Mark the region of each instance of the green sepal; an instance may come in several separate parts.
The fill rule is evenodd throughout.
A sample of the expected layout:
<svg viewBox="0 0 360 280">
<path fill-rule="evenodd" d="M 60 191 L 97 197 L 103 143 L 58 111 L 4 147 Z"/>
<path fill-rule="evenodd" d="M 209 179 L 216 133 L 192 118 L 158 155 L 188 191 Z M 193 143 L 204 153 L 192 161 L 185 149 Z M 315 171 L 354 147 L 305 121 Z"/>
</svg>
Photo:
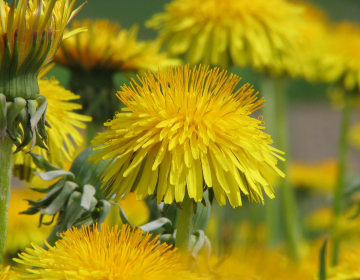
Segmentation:
<svg viewBox="0 0 360 280">
<path fill-rule="evenodd" d="M 9 91 L 9 95 L 13 98 L 18 97 L 18 94 L 23 94 L 23 93 L 17 90 L 17 79 L 14 77 L 17 77 L 18 64 L 19 60 L 18 38 L 18 30 L 15 30 L 13 40 L 13 50 L 11 63 L 10 68 Z M 15 97 L 10 95 L 15 94 Z M 26 96 L 22 96 L 20 97 L 25 97 L 26 100 Z"/>
<path fill-rule="evenodd" d="M 18 130 L 20 129 L 18 117 L 20 113 L 24 110 L 26 111 L 25 106 L 26 108 L 27 101 L 20 97 L 16 97 L 13 102 L 8 102 L 7 105 L 7 135 L 13 142 L 17 147 L 21 144 L 17 138 L 18 134 L 19 134 Z M 24 135 L 22 132 L 21 139 L 24 139 Z"/>
<path fill-rule="evenodd" d="M 43 110 L 43 107 L 45 107 L 45 109 L 42 114 L 40 119 L 38 122 L 37 127 L 40 135 L 47 145 L 48 145 L 48 137 L 45 126 L 47 122 L 45 121 L 47 106 L 47 101 L 46 97 L 42 95 L 38 95 L 36 99 L 37 102 L 39 107 L 38 110 L 41 111 Z"/>
<path fill-rule="evenodd" d="M 104 200 L 102 200 L 98 202 L 99 209 L 100 207 L 98 221 L 99 225 L 104 222 L 106 218 L 111 210 L 111 205 L 108 201 Z"/>
<path fill-rule="evenodd" d="M 2 38 L 4 46 L 2 59 L 1 62 L 0 74 L 1 72 L 0 79 L 0 93 L 2 93 L 6 96 L 8 101 L 12 101 L 13 99 L 9 94 L 9 86 L 10 88 L 9 80 L 10 76 L 11 56 L 11 52 L 9 43 L 8 38 L 6 33 L 4 33 L 3 35 L 2 33 Z"/>
<path fill-rule="evenodd" d="M 168 244 L 175 244 L 175 239 L 173 234 L 167 233 L 169 234 L 163 234 L 159 235 L 159 239 L 161 243 L 165 243 L 164 242 Z"/>
<path fill-rule="evenodd" d="M 153 231 L 158 229 L 163 228 L 168 232 L 172 232 L 172 222 L 168 219 L 164 217 L 148 223 L 144 225 L 139 227 L 141 229 L 147 232 L 148 231 Z"/>
<path fill-rule="evenodd" d="M 39 169 L 40 169 L 47 172 L 56 170 L 60 170 L 62 169 L 52 164 L 42 156 L 34 153 L 32 152 L 27 153 L 32 156 L 33 162 Z"/>
<path fill-rule="evenodd" d="M 83 189 L 83 193 L 81 201 L 81 206 L 88 210 L 90 209 L 91 202 L 94 197 L 95 193 L 96 193 L 96 189 L 92 186 L 88 184 L 86 184 Z"/>
<path fill-rule="evenodd" d="M 74 182 L 75 176 L 72 172 L 61 170 L 53 170 L 44 173 L 40 172 L 34 172 L 34 174 L 39 176 L 43 181 L 50 181 L 60 177 L 65 176 L 70 177 Z"/>
<path fill-rule="evenodd" d="M 50 204 L 50 205 L 40 211 L 41 214 L 49 215 L 50 216 L 54 215 L 63 207 L 74 190 L 78 187 L 75 183 L 68 181 L 66 181 L 60 192 L 59 192 L 55 198 Z"/>
<path fill-rule="evenodd" d="M 23 214 L 32 215 L 37 214 L 40 210 L 40 208 L 36 206 L 31 206 L 31 207 L 24 211 L 20 212 L 19 213 L 19 214 Z"/>
<path fill-rule="evenodd" d="M 47 222 L 43 222 L 43 220 L 44 214 L 41 214 L 40 216 L 39 227 L 42 225 L 51 225 L 53 222 L 55 218 L 55 215 L 53 215 L 51 221 Z"/>
<path fill-rule="evenodd" d="M 190 252 L 191 250 L 191 254 L 196 260 L 198 257 L 199 251 L 202 249 L 205 243 L 205 235 L 204 231 L 200 230 L 196 230 L 192 235 L 192 238 L 191 238 L 193 242 L 192 241 Z M 195 239 L 193 238 L 194 236 L 195 238 Z"/>
<path fill-rule="evenodd" d="M 25 147 L 31 142 L 33 138 L 33 134 L 31 130 L 30 129 L 30 125 L 29 116 L 25 107 L 23 110 L 21 110 L 18 116 L 19 119 L 21 124 L 22 124 L 24 131 L 24 138 L 23 138 L 21 143 L 17 148 L 14 153 L 15 154 L 20 151 Z"/>
<path fill-rule="evenodd" d="M 204 231 L 205 231 L 210 218 L 211 210 L 211 208 L 209 198 L 208 191 L 207 189 L 204 193 L 204 198 L 202 198 L 206 201 L 203 203 L 196 203 L 197 207 L 197 211 L 193 218 L 193 228 L 196 230 L 200 229 Z"/>
<path fill-rule="evenodd" d="M 6 136 L 7 124 L 7 108 L 6 97 L 4 94 L 0 93 L 0 141 Z"/>
<path fill-rule="evenodd" d="M 111 205 L 117 206 L 119 209 L 120 217 L 123 224 L 131 225 L 131 224 L 125 213 L 122 208 L 118 203 L 111 201 L 110 200 Z"/>
<path fill-rule="evenodd" d="M 59 186 L 62 187 L 65 183 L 65 181 L 64 180 L 60 180 L 58 181 L 52 185 L 48 187 L 44 188 L 40 187 L 41 188 L 31 187 L 30 188 L 30 189 L 40 193 L 48 193 L 53 189 Z"/>
<path fill-rule="evenodd" d="M 63 184 L 58 184 L 60 185 L 55 185 L 47 194 L 45 197 L 41 199 L 36 201 L 29 199 L 24 199 L 29 202 L 30 205 L 34 206 L 38 206 L 40 207 L 44 205 L 46 206 L 47 204 L 53 200 L 53 196 L 56 197 L 62 188 L 63 186 Z"/>
</svg>

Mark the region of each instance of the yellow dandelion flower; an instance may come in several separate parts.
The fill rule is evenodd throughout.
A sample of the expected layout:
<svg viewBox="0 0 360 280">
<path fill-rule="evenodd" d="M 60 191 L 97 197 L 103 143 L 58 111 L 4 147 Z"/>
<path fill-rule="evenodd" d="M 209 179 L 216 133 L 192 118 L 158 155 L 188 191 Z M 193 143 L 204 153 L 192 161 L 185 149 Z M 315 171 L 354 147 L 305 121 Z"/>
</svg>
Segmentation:
<svg viewBox="0 0 360 280">
<path fill-rule="evenodd" d="M 48 144 L 50 153 L 39 147 L 34 147 L 33 152 L 40 155 L 49 160 L 49 162 L 63 169 L 67 164 L 73 160 L 77 153 L 76 147 L 80 147 L 84 140 L 83 135 L 79 132 L 78 128 L 85 129 L 86 127 L 85 122 L 91 121 L 91 117 L 75 113 L 73 111 L 83 108 L 80 104 L 69 102 L 68 101 L 79 99 L 80 97 L 67 90 L 59 85 L 59 81 L 52 77 L 49 79 L 45 78 L 39 79 L 40 94 L 44 95 L 48 99 L 48 104 L 46 118 L 51 128 L 46 130 L 49 137 Z M 22 173 L 18 174 L 21 177 L 27 178 L 31 177 L 31 173 L 25 169 L 28 168 L 32 170 L 37 169 L 32 160 L 31 156 L 23 153 L 18 153 L 13 156 L 13 165 Z M 47 72 L 43 71 L 40 78 Z M 22 165 L 22 169 L 18 167 Z"/>
<path fill-rule="evenodd" d="M 51 231 L 51 227 L 47 226 L 38 227 L 39 221 L 39 216 L 35 215 L 23 215 L 18 213 L 28 209 L 28 202 L 24 199 L 31 199 L 35 200 L 40 198 L 41 195 L 31 190 L 17 187 L 11 187 L 11 194 L 9 202 L 8 220 L 7 227 L 7 233 L 5 243 L 5 256 L 14 257 L 17 253 L 26 249 L 32 242 L 40 246 L 43 244 L 43 240 L 48 237 Z"/>
<path fill-rule="evenodd" d="M 58 64 L 77 70 L 82 69 L 87 71 L 103 69 L 116 72 L 117 71 L 126 72 L 130 71 L 137 72 L 148 70 L 155 71 L 159 68 L 163 68 L 175 64 L 180 64 L 179 60 L 169 58 L 166 53 L 160 53 L 160 45 L 156 42 L 144 42 L 136 40 L 138 28 L 136 26 L 128 30 L 124 29 L 120 29 L 120 25 L 116 23 L 112 23 L 107 20 L 99 20 L 93 21 L 89 20 L 73 21 L 72 28 L 78 28 L 82 26 L 88 28 L 88 31 L 78 35 L 63 42 L 53 60 Z"/>
<path fill-rule="evenodd" d="M 360 89 L 360 26 L 354 23 L 344 22 L 335 25 L 330 29 L 326 37 L 325 36 L 326 43 L 318 47 L 321 53 L 319 57 L 319 64 L 322 70 L 321 73 L 324 80 L 328 82 L 340 82 L 346 91 L 359 91 Z"/>
<path fill-rule="evenodd" d="M 15 274 L 13 270 L 11 270 L 9 266 L 5 267 L 4 268 L 1 264 L 0 266 L 0 280 L 11 280 L 16 279 L 15 276 Z"/>
<path fill-rule="evenodd" d="M 239 66 L 250 64 L 258 70 L 270 72 L 274 74 L 281 74 L 289 63 L 293 62 L 293 56 L 292 52 L 298 44 L 297 34 L 296 30 L 301 9 L 287 1 L 279 0 L 244 0 L 240 1 L 232 0 L 175 0 L 166 6 L 166 12 L 154 15 L 152 19 L 147 22 L 147 26 L 158 29 L 161 40 L 165 42 L 170 53 L 176 55 L 186 54 L 187 60 L 191 65 L 200 63 L 227 68 L 232 64 Z"/>
<path fill-rule="evenodd" d="M 176 279 L 203 279 L 188 271 L 178 262 L 178 256 L 172 246 L 165 243 L 161 244 L 158 240 L 158 236 L 152 239 L 152 235 L 148 233 L 143 237 L 143 231 L 139 229 L 133 229 L 124 225 L 120 231 L 117 226 L 112 228 L 102 223 L 100 232 L 95 225 L 93 232 L 89 227 L 82 226 L 82 230 L 75 228 L 69 230 L 62 234 L 62 239 L 56 242 L 54 247 L 48 245 L 49 249 L 46 250 L 34 244 L 32 249 L 27 249 L 26 252 L 19 255 L 21 259 L 16 259 L 17 262 L 33 267 L 37 267 L 39 269 L 26 269 L 32 275 L 27 277 L 34 279 L 97 279 L 126 279 L 130 280 L 141 279 L 155 280 Z"/>
<path fill-rule="evenodd" d="M 165 72 L 149 73 L 144 77 L 139 77 L 141 85 L 133 80 L 131 86 L 122 86 L 117 96 L 128 107 L 123 109 L 124 113 L 117 113 L 113 119 L 105 124 L 110 130 L 99 134 L 92 142 L 94 149 L 101 150 L 89 159 L 96 162 L 111 158 L 117 161 L 102 176 L 103 186 L 107 185 L 107 192 L 117 191 L 116 198 L 125 197 L 131 191 L 137 190 L 137 198 L 142 199 L 148 194 L 156 193 L 158 204 L 164 199 L 164 203 L 181 202 L 184 198 L 185 192 L 197 202 L 202 201 L 204 188 L 203 180 L 220 205 L 226 204 L 226 196 L 233 207 L 241 205 L 241 194 L 247 195 L 250 201 L 264 201 L 261 185 L 270 198 L 274 198 L 273 189 L 259 170 L 259 165 L 280 175 L 285 176 L 276 166 L 280 151 L 272 147 L 271 137 L 263 131 L 263 121 L 248 116 L 263 105 L 264 99 L 257 100 L 257 95 L 248 83 L 234 91 L 240 79 L 237 75 L 226 76 L 227 72 L 216 68 L 211 70 L 207 67 L 189 69 L 189 66 L 170 68 Z"/>
</svg>

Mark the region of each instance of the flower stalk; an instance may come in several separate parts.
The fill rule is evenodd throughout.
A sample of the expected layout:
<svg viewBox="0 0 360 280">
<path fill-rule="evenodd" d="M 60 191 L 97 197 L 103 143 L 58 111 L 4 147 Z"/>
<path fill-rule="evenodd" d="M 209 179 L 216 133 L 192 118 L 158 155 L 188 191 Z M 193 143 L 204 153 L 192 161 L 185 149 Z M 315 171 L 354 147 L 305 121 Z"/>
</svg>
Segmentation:
<svg viewBox="0 0 360 280">
<path fill-rule="evenodd" d="M 188 263 L 190 238 L 193 228 L 193 224 L 192 224 L 194 212 L 194 201 L 189 197 L 188 193 L 186 193 L 183 200 L 181 204 L 181 208 L 178 212 L 178 217 L 176 237 L 176 241 L 175 245 L 179 248 L 180 256 L 180 261 L 186 264 Z"/>
<path fill-rule="evenodd" d="M 0 171 L 1 169 L 0 176 L 0 264 L 3 263 L 3 259 L 5 247 L 5 241 L 7 225 L 8 208 L 9 204 L 10 190 L 11 172 L 12 164 L 12 142 L 6 136 L 0 142 Z"/>
<path fill-rule="evenodd" d="M 339 171 L 335 189 L 334 194 L 333 206 L 334 220 L 335 222 L 341 214 L 344 208 L 343 197 L 344 199 L 344 191 L 346 179 L 346 174 L 348 154 L 349 151 L 348 138 L 350 127 L 350 121 L 352 109 L 352 98 L 345 94 L 344 106 L 342 110 L 342 118 L 340 128 L 340 136 L 338 145 L 338 161 Z M 332 256 L 332 265 L 336 265 L 338 263 L 338 259 L 340 244 L 340 239 L 337 237 L 333 239 Z"/>
<path fill-rule="evenodd" d="M 272 83 L 270 80 L 272 78 L 266 78 L 264 81 L 263 94 L 267 104 L 268 110 L 263 112 L 265 116 L 264 118 L 267 122 L 267 127 L 268 131 L 273 137 L 277 147 L 281 150 L 285 152 L 287 162 L 279 161 L 279 168 L 286 174 L 288 174 L 288 166 L 290 161 L 289 140 L 289 135 L 287 119 L 287 103 L 285 86 L 284 81 L 279 78 L 274 79 Z M 287 243 L 288 252 L 292 259 L 296 261 L 300 260 L 301 254 L 300 248 L 302 239 L 301 231 L 297 216 L 295 195 L 288 176 L 281 180 L 279 185 L 281 193 L 280 199 L 280 213 L 283 213 L 283 221 L 286 241 Z M 270 222 L 271 238 L 276 238 L 277 222 L 277 218 L 273 217 L 268 221 Z M 275 213 L 279 212 L 275 210 L 276 205 L 270 204 L 271 212 Z"/>
</svg>

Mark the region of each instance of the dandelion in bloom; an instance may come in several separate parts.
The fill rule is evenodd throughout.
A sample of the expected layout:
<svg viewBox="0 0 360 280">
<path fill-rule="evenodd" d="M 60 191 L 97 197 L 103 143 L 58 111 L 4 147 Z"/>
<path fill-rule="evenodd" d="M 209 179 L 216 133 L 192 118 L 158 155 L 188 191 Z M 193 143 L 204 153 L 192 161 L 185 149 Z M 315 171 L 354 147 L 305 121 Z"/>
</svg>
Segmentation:
<svg viewBox="0 0 360 280">
<path fill-rule="evenodd" d="M 14 271 L 11 270 L 9 266 L 5 267 L 4 268 L 1 264 L 0 266 L 0 280 L 12 280 L 16 279 Z"/>
<path fill-rule="evenodd" d="M 227 68 L 232 64 L 239 66 L 250 64 L 256 69 L 274 74 L 281 74 L 286 67 L 288 71 L 295 71 L 293 52 L 299 43 L 297 30 L 300 19 L 301 9 L 286 0 L 244 0 L 240 1 L 232 0 L 175 0 L 166 6 L 164 13 L 154 15 L 151 20 L 147 22 L 147 26 L 159 30 L 160 39 L 166 44 L 169 52 L 175 55 L 186 55 L 187 62 L 193 65 L 200 63 Z"/>
<path fill-rule="evenodd" d="M 62 239 L 56 242 L 54 247 L 49 246 L 48 251 L 34 244 L 32 249 L 27 248 L 26 252 L 19 255 L 20 259 L 14 259 L 20 263 L 34 268 L 28 268 L 27 272 L 31 274 L 31 279 L 88 279 L 125 279 L 132 280 L 139 279 L 158 280 L 175 279 L 192 279 L 197 280 L 209 278 L 200 277 L 186 270 L 182 265 L 178 263 L 178 256 L 172 246 L 165 243 L 160 244 L 157 236 L 153 238 L 148 232 L 144 237 L 141 229 L 132 229 L 128 226 L 123 226 L 120 231 L 117 226 L 112 228 L 102 223 L 100 232 L 95 225 L 92 231 L 89 227 L 83 226 L 81 231 L 75 227 L 62 234 Z"/>
<path fill-rule="evenodd" d="M 74 22 L 71 28 L 87 27 L 88 31 L 71 38 L 63 42 L 53 60 L 59 65 L 66 67 L 70 70 L 71 74 L 69 85 L 70 90 L 82 96 L 81 103 L 83 106 L 85 114 L 93 116 L 94 120 L 100 125 L 108 119 L 112 118 L 114 113 L 119 110 L 121 105 L 119 101 L 113 93 L 117 91 L 113 81 L 113 76 L 115 72 L 130 73 L 140 73 L 148 70 L 152 71 L 172 65 L 179 65 L 181 60 L 170 58 L 167 53 L 160 52 L 160 44 L 155 41 L 139 41 L 137 38 L 137 29 L 136 25 L 129 30 L 121 28 L 119 24 L 111 22 L 107 20 L 83 20 Z M 94 102 L 95 97 L 97 101 L 95 107 Z"/>
<path fill-rule="evenodd" d="M 116 191 L 116 198 L 125 197 L 131 191 L 137 190 L 137 198 L 142 199 L 148 194 L 156 194 L 158 204 L 163 200 L 168 204 L 183 201 L 186 192 L 196 202 L 203 201 L 204 183 L 217 200 L 220 205 L 225 205 L 227 196 L 233 208 L 241 205 L 241 195 L 247 195 L 250 201 L 264 202 L 262 188 L 270 198 L 274 197 L 274 190 L 259 169 L 259 166 L 283 177 L 284 173 L 276 167 L 277 159 L 284 160 L 279 154 L 283 153 L 272 146 L 271 136 L 264 132 L 264 121 L 248 116 L 262 106 L 264 99 L 258 100 L 253 88 L 248 83 L 235 90 L 240 78 L 235 75 L 226 76 L 227 72 L 202 66 L 191 69 L 187 66 L 170 68 L 165 72 L 149 73 L 144 77 L 139 77 L 140 83 L 133 81 L 130 86 L 122 86 L 117 96 L 127 106 L 111 120 L 104 124 L 109 130 L 99 134 L 92 142 L 94 149 L 100 151 L 88 160 L 96 162 L 109 159 L 115 160 L 114 164 L 102 175 L 103 185 L 109 193 Z"/>
</svg>

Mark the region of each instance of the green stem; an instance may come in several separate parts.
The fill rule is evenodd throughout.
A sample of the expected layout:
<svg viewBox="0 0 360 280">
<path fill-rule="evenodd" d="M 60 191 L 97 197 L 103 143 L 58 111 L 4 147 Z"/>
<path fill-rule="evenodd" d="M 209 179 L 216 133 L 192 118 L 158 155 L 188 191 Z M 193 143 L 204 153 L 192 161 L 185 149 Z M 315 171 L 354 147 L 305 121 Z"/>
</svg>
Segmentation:
<svg viewBox="0 0 360 280">
<path fill-rule="evenodd" d="M 262 114 L 263 114 L 266 126 L 266 133 L 272 136 L 273 139 L 276 145 L 277 143 L 276 134 L 277 134 L 275 122 L 275 95 L 276 93 L 274 79 L 266 76 L 261 80 L 261 93 L 265 100 L 265 105 L 262 109 Z M 281 228 L 280 215 L 280 209 L 279 204 L 277 199 L 272 200 L 268 199 L 265 204 L 266 211 L 265 215 L 267 228 L 267 241 L 269 246 L 274 247 L 280 242 L 281 238 L 281 233 L 279 229 Z"/>
<path fill-rule="evenodd" d="M 271 134 L 274 140 L 275 146 L 280 150 L 285 152 L 286 162 L 279 161 L 278 167 L 287 175 L 290 159 L 289 139 L 287 111 L 287 99 L 284 80 L 278 78 L 273 81 L 273 89 L 265 96 L 269 99 L 274 101 L 267 103 L 265 107 L 270 105 L 273 109 L 272 113 L 265 119 L 267 125 L 274 134 Z M 293 187 L 290 183 L 288 175 L 283 179 L 281 179 L 279 185 L 281 194 L 280 197 L 281 211 L 285 236 L 287 244 L 287 249 L 289 254 L 294 261 L 299 261 L 301 256 L 301 247 L 303 240 L 296 207 L 295 193 Z M 273 225 L 271 225 L 274 229 L 275 219 L 273 217 Z M 272 93 L 273 97 L 268 96 Z M 265 95 L 268 90 L 265 89 Z M 267 86 L 270 87 L 271 83 Z"/>
<path fill-rule="evenodd" d="M 178 212 L 178 219 L 177 226 L 176 241 L 175 245 L 179 248 L 180 256 L 180 261 L 184 263 L 188 264 L 189 248 L 190 237 L 192 232 L 193 222 L 194 208 L 194 204 L 193 200 L 189 198 L 188 194 L 186 193 L 183 201 L 181 204 L 181 208 Z"/>
<path fill-rule="evenodd" d="M 344 207 L 343 200 L 346 175 L 347 161 L 349 148 L 348 143 L 348 137 L 350 126 L 350 121 L 352 109 L 351 102 L 352 104 L 352 100 L 349 96 L 345 96 L 345 102 L 344 107 L 342 111 L 342 117 L 340 129 L 339 147 L 338 154 L 338 158 L 339 170 L 338 177 L 334 193 L 333 210 L 335 222 L 342 212 Z M 338 257 L 340 244 L 340 240 L 334 237 L 332 251 L 332 265 L 336 265 L 338 262 Z"/>
<path fill-rule="evenodd" d="M 11 169 L 12 165 L 12 142 L 6 137 L 2 138 L 2 142 L 0 138 L 0 264 L 3 264 L 3 259 L 5 247 L 5 241 L 7 225 L 8 210 L 10 194 Z"/>
</svg>

